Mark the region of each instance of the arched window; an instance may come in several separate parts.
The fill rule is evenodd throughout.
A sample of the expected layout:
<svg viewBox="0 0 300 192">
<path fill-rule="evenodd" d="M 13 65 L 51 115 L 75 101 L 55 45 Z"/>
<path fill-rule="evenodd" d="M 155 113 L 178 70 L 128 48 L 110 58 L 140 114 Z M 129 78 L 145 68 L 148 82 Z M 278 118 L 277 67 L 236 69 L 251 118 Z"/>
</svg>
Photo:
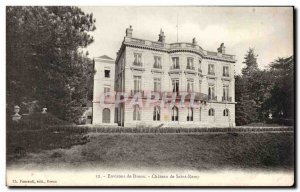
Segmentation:
<svg viewBox="0 0 300 192">
<path fill-rule="evenodd" d="M 188 108 L 187 121 L 193 121 L 193 108 Z"/>
<path fill-rule="evenodd" d="M 160 121 L 160 107 L 159 106 L 155 106 L 154 108 L 153 115 L 153 120 L 156 121 Z"/>
<path fill-rule="evenodd" d="M 138 105 L 134 105 L 133 118 L 133 120 L 138 121 L 142 120 L 141 119 L 141 114 L 140 107 Z"/>
<path fill-rule="evenodd" d="M 110 123 L 110 109 L 108 108 L 104 108 L 103 111 L 102 118 L 102 122 L 105 123 Z"/>
<path fill-rule="evenodd" d="M 175 105 L 172 109 L 172 121 L 178 121 L 178 109 Z"/>
<path fill-rule="evenodd" d="M 212 108 L 210 108 L 208 114 L 209 112 L 209 116 L 214 116 L 214 109 Z"/>
<path fill-rule="evenodd" d="M 223 116 L 229 116 L 229 110 L 228 109 L 224 109 L 223 114 Z"/>
</svg>

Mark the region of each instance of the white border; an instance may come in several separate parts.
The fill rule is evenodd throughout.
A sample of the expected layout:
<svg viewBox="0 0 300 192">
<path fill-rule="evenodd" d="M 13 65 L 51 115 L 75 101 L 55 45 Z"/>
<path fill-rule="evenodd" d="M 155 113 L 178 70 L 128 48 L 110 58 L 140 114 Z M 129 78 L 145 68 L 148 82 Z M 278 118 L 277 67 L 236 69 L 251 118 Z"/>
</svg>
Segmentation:
<svg viewBox="0 0 300 192">
<path fill-rule="evenodd" d="M 2 42 L 1 60 L 2 60 L 0 67 L 1 74 L 1 78 L 0 82 L 2 95 L 0 93 L 0 104 L 1 108 L 0 113 L 1 123 L 1 127 L 3 131 L 0 135 L 2 144 L 0 150 L 1 154 L 0 165 L 1 172 L 0 177 L 1 184 L 0 191 L 6 191 L 10 190 L 5 185 L 5 155 L 6 151 L 5 138 L 5 132 L 6 128 L 5 121 L 6 117 L 5 107 L 6 103 L 5 98 L 6 69 L 5 64 L 6 64 L 5 49 L 6 49 L 5 42 L 5 10 L 5 6 L 10 5 L 87 5 L 85 6 L 92 5 L 106 6 L 111 5 L 115 6 L 130 5 L 141 5 L 145 6 L 150 5 L 169 6 L 182 5 L 215 6 L 219 5 L 232 6 L 271 6 L 293 5 L 297 8 L 299 8 L 299 1 L 287 0 L 270 0 L 266 1 L 258 0 L 247 1 L 231 0 L 213 0 L 204 0 L 200 1 L 192 0 L 164 0 L 166 1 L 156 0 L 147 1 L 129 0 L 126 1 L 122 0 L 105 0 L 100 2 L 96 0 L 87 0 L 83 1 L 77 0 L 68 0 L 64 1 L 58 0 L 53 0 L 49 1 L 43 0 L 26 0 L 28 1 L 20 0 L 15 0 L 11 1 L 5 0 L 0 2 L 0 31 L 1 33 L 0 42 Z M 35 191 L 49 191 L 52 189 L 37 189 Z M 297 90 L 300 89 L 299 83 L 297 80 Z M 66 189 L 58 189 L 55 191 L 64 191 L 68 189 Z M 82 191 L 86 191 L 89 189 L 77 189 Z M 256 191 L 260 191 L 265 189 L 253 189 Z M 299 25 L 299 18 L 298 20 L 295 27 Z M 20 191 L 27 190 L 29 189 L 17 189 Z M 209 189 L 201 189 L 207 191 L 212 191 Z M 298 112 L 297 118 L 298 120 L 300 116 Z M 299 153 L 299 149 L 297 146 L 297 154 Z M 299 185 L 299 179 L 295 182 Z M 297 138 L 299 138 L 299 130 L 298 132 Z M 110 189 L 100 189 L 106 191 Z M 123 189 L 113 189 L 118 191 Z M 151 189 L 156 191 L 160 189 Z M 283 189 L 275 189 L 278 191 Z M 70 190 L 77 190 L 75 189 L 69 189 Z M 174 191 L 177 189 L 171 189 Z"/>
</svg>

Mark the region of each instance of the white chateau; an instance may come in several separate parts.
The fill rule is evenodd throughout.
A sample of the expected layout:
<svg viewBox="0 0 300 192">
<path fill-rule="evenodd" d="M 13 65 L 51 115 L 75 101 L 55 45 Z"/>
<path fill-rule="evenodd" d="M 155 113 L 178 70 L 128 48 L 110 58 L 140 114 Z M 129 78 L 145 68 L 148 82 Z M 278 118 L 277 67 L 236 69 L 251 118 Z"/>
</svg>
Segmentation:
<svg viewBox="0 0 300 192">
<path fill-rule="evenodd" d="M 115 60 L 105 55 L 94 59 L 96 72 L 94 79 L 93 122 L 94 125 L 111 125 L 129 127 L 149 126 L 154 127 L 170 127 L 174 126 L 187 127 L 235 127 L 235 87 L 234 70 L 236 61 L 234 55 L 225 54 L 225 47 L 223 43 L 219 47 L 216 52 L 204 50 L 199 46 L 194 38 L 191 43 L 183 42 L 166 44 L 164 32 L 161 30 L 159 36 L 158 41 L 150 41 L 133 37 L 133 30 L 131 26 L 126 30 L 126 35 L 118 52 Z M 109 101 L 104 103 L 100 98 L 105 93 L 112 91 L 126 93 L 120 97 L 125 102 L 119 103 L 114 101 L 118 95 L 109 96 Z M 147 99 L 153 99 L 154 95 L 150 94 L 155 94 L 156 101 L 147 105 Z M 135 100 L 137 94 L 139 97 L 138 101 Z M 191 104 L 191 98 L 194 98 Z M 191 93 L 195 93 L 193 97 Z M 190 105 L 193 103 L 198 105 Z"/>
</svg>

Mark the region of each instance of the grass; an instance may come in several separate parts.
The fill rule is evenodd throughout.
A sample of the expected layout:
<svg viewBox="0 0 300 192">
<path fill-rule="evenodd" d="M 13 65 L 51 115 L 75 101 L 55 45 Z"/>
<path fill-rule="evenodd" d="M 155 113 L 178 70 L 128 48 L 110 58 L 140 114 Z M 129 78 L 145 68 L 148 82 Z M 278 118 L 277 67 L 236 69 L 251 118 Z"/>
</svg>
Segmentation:
<svg viewBox="0 0 300 192">
<path fill-rule="evenodd" d="M 294 135 L 292 127 L 265 128 L 260 125 L 244 128 L 192 128 L 188 129 L 176 128 L 118 128 L 109 127 L 99 128 L 74 126 L 55 117 L 50 114 L 35 114 L 35 115 L 24 117 L 18 124 L 11 121 L 7 121 L 7 165 L 24 165 L 24 167 L 41 165 L 43 167 L 52 165 L 59 168 L 62 165 L 78 167 L 95 167 L 99 166 L 121 168 L 125 167 L 146 168 L 177 168 L 203 170 L 207 170 L 223 168 L 270 169 L 268 170 L 281 169 L 292 169 L 294 165 Z M 280 131 L 291 131 L 289 132 L 278 132 L 276 133 L 266 132 L 254 133 L 259 130 Z"/>
<path fill-rule="evenodd" d="M 292 132 L 283 132 L 279 133 L 220 133 L 198 134 L 104 134 L 90 133 L 89 142 L 83 145 L 73 147 L 69 149 L 60 149 L 48 151 L 44 151 L 33 156 L 29 156 L 23 159 L 21 158 L 12 162 L 16 164 L 25 164 L 29 162 L 34 165 L 43 164 L 51 164 L 55 166 L 63 164 L 70 166 L 80 167 L 79 166 L 92 168 L 98 166 L 120 168 L 126 167 L 143 168 L 179 168 L 186 169 L 207 170 L 225 168 L 260 169 L 272 170 L 277 169 L 292 169 L 294 165 L 294 140 Z M 63 135 L 56 140 L 64 139 L 68 134 Z M 49 139 L 50 144 L 53 141 Z"/>
<path fill-rule="evenodd" d="M 32 115 L 24 116 L 18 123 L 14 122 L 10 119 L 7 119 L 6 145 L 7 155 L 7 160 L 10 161 L 14 159 L 22 158 L 28 153 L 36 153 L 40 152 L 44 150 L 48 150 L 60 148 L 69 148 L 72 146 L 80 144 L 84 144 L 88 142 L 88 138 L 85 134 L 87 133 L 87 129 L 82 128 L 80 129 L 76 129 L 75 126 L 67 122 L 61 120 L 54 116 L 49 113 L 47 114 L 42 114 L 38 113 Z M 62 125 L 65 127 L 49 127 L 49 125 Z"/>
</svg>

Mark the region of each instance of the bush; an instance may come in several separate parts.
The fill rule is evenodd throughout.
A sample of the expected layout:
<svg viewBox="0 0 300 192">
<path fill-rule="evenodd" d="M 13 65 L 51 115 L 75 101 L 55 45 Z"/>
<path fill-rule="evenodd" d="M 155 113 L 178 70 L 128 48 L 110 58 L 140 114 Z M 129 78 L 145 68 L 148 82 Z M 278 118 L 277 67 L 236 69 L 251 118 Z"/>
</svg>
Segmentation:
<svg viewBox="0 0 300 192">
<path fill-rule="evenodd" d="M 58 118 L 50 113 L 44 114 L 39 113 L 35 113 L 33 114 L 24 116 L 17 122 L 12 121 L 12 119 L 7 118 L 7 125 L 8 131 L 15 130 L 37 130 L 50 125 L 71 125 L 71 124 Z"/>
</svg>

